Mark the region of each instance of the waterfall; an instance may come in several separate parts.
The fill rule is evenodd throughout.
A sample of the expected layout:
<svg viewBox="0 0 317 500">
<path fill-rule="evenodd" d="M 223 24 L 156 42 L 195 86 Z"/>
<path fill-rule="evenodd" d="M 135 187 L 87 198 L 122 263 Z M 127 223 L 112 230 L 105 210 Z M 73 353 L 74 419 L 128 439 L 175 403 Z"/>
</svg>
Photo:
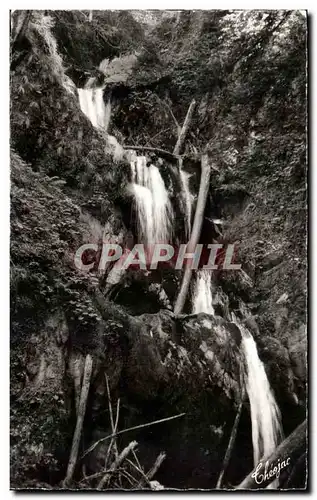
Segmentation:
<svg viewBox="0 0 317 500">
<path fill-rule="evenodd" d="M 197 276 L 194 290 L 193 299 L 193 314 L 197 314 L 203 312 L 214 315 L 214 309 L 212 303 L 212 289 L 211 278 L 212 274 L 210 270 L 206 269 L 207 270 L 201 270 L 197 271 Z"/>
<path fill-rule="evenodd" d="M 254 466 L 256 467 L 263 456 L 267 456 L 274 452 L 279 443 L 283 439 L 283 434 L 280 411 L 274 397 L 266 374 L 264 365 L 259 358 L 255 341 L 249 331 L 239 325 L 242 336 L 242 347 L 244 352 L 246 364 L 246 389 L 249 397 L 250 405 L 252 428 L 252 436 L 254 460 Z M 268 487 L 273 488 L 277 487 L 278 480 L 276 480 Z"/>
<path fill-rule="evenodd" d="M 105 105 L 103 97 L 103 87 L 96 88 L 92 87 L 93 82 L 90 78 L 84 89 L 78 88 L 79 101 L 81 109 L 91 122 L 94 127 L 107 132 L 109 124 L 111 112 L 111 104 L 109 99 L 107 105 Z"/>
<path fill-rule="evenodd" d="M 145 156 L 136 156 L 130 161 L 132 176 L 132 181 L 131 190 L 135 198 L 139 241 L 147 245 L 154 243 L 166 243 L 170 241 L 172 230 L 172 222 L 173 214 L 171 205 L 165 185 L 158 168 L 152 164 L 147 168 Z"/>
<path fill-rule="evenodd" d="M 123 148 L 116 139 L 116 137 L 107 133 L 109 126 L 111 114 L 111 102 L 109 98 L 106 105 L 104 102 L 103 95 L 104 87 L 94 87 L 96 78 L 92 77 L 88 81 L 84 88 L 77 88 L 79 99 L 80 107 L 82 111 L 87 117 L 95 128 L 98 129 L 106 134 L 106 151 L 112 155 L 115 162 L 120 161 L 124 156 L 125 152 Z"/>
</svg>

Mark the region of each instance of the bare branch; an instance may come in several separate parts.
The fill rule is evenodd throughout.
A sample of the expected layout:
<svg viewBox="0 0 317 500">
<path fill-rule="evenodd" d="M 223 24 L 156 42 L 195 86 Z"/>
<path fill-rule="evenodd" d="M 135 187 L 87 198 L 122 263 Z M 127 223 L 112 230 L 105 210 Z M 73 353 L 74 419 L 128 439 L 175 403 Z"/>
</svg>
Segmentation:
<svg viewBox="0 0 317 500">
<path fill-rule="evenodd" d="M 106 384 L 108 399 L 108 403 L 110 418 L 112 433 L 114 434 L 116 431 L 113 416 L 112 407 L 111 396 L 110 391 L 108 378 L 107 374 L 105 374 Z M 118 450 L 116 442 L 116 438 L 114 437 L 110 444 L 108 448 L 107 457 L 107 459 L 109 455 L 112 444 L 117 458 L 118 454 Z M 107 466 L 107 462 L 105 462 L 105 467 Z"/>
<path fill-rule="evenodd" d="M 153 425 L 154 425 L 168 421 L 184 416 L 187 413 L 181 413 L 181 414 L 151 422 L 145 424 L 139 425 L 126 429 L 119 431 L 114 434 L 112 434 L 100 439 L 89 448 L 84 453 L 81 458 L 85 457 L 86 455 L 92 451 L 102 442 L 106 440 L 110 439 L 115 436 L 117 436 L 130 431 L 135 430 Z"/>
</svg>

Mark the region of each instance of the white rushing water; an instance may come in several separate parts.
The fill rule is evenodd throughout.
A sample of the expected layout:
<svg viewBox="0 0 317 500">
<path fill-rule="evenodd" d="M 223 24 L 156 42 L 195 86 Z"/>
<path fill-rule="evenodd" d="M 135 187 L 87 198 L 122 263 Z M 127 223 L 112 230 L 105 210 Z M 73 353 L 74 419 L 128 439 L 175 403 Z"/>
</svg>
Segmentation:
<svg viewBox="0 0 317 500">
<path fill-rule="evenodd" d="M 173 213 L 167 190 L 159 170 L 156 166 L 151 165 L 147 168 L 146 157 L 142 156 L 136 156 L 131 160 L 132 182 L 131 189 L 135 199 L 139 242 L 147 245 L 155 243 L 165 243 L 169 242 L 171 238 Z"/>
<path fill-rule="evenodd" d="M 212 303 L 212 286 L 211 279 L 212 275 L 211 271 L 207 269 L 205 270 L 202 269 L 197 271 L 197 275 L 195 285 L 193 297 L 193 314 L 197 314 L 203 312 L 214 315 L 214 309 Z"/>
<path fill-rule="evenodd" d="M 89 80 L 84 89 L 79 88 L 78 91 L 79 101 L 81 109 L 83 112 L 89 119 L 94 127 L 102 130 L 107 132 L 110 120 L 111 108 L 110 99 L 106 106 L 103 98 L 103 87 L 96 88 L 92 87 L 92 82 Z"/>
<path fill-rule="evenodd" d="M 254 459 L 254 466 L 256 467 L 260 461 L 260 459 L 273 453 L 283 437 L 283 432 L 281 422 L 281 416 L 280 411 L 276 402 L 267 377 L 264 366 L 259 358 L 255 341 L 249 331 L 239 325 L 242 336 L 242 347 L 245 355 L 246 367 L 246 371 L 245 375 L 246 381 L 246 388 L 250 402 L 250 406 L 252 426 L 252 435 Z M 276 479 L 268 488 L 276 488 L 278 481 Z"/>
<path fill-rule="evenodd" d="M 106 134 L 106 151 L 111 154 L 112 154 L 114 161 L 119 161 L 124 157 L 125 152 L 122 146 L 120 145 L 115 136 L 108 134 L 108 130 L 111 116 L 111 102 L 109 98 L 106 105 L 103 97 L 104 87 L 94 87 L 96 78 L 92 77 L 88 81 L 84 88 L 77 88 L 81 109 L 95 128 Z"/>
<path fill-rule="evenodd" d="M 95 82 L 95 78 L 90 78 L 84 88 L 77 89 L 81 109 L 91 122 L 94 127 L 106 133 L 106 144 L 112 154 L 115 161 L 120 160 L 123 156 L 127 157 L 131 156 L 132 183 L 131 190 L 135 198 L 139 241 L 141 243 L 147 244 L 158 243 L 166 243 L 170 241 L 172 230 L 173 211 L 164 182 L 158 168 L 153 165 L 147 166 L 145 156 L 137 156 L 134 152 L 124 151 L 122 147 L 114 136 L 107 134 L 111 113 L 111 103 L 109 98 L 106 106 L 103 98 L 104 87 L 94 87 Z"/>
</svg>

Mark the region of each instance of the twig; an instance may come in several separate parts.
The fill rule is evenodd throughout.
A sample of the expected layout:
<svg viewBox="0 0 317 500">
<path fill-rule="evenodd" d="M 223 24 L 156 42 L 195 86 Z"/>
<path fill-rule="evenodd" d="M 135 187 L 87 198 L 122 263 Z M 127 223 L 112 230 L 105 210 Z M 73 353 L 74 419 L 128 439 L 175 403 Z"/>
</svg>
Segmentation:
<svg viewBox="0 0 317 500">
<path fill-rule="evenodd" d="M 116 430 L 113 417 L 112 406 L 111 396 L 110 391 L 108 378 L 106 373 L 105 376 L 108 399 L 108 403 L 110 418 L 112 433 L 116 433 Z M 113 438 L 113 439 L 110 444 L 107 451 L 113 446 L 115 452 L 115 456 L 118 457 L 118 450 L 116 442 L 116 438 Z M 105 462 L 105 467 L 107 466 L 107 462 Z"/>
<path fill-rule="evenodd" d="M 142 477 L 149 487 L 150 487 L 150 481 L 149 481 L 147 476 L 144 471 L 143 471 L 141 466 L 137 460 L 137 462 L 139 466 L 135 465 L 131 460 L 127 459 L 127 461 Z M 133 449 L 133 454 L 135 458 L 136 456 Z M 140 484 L 139 482 L 138 484 Z"/>
<path fill-rule="evenodd" d="M 177 133 L 179 134 L 181 128 L 178 123 L 172 110 L 168 104 L 164 101 L 159 98 L 160 97 L 155 94 L 154 94 L 157 99 L 167 108 L 170 113 L 173 120 L 176 126 Z"/>
<path fill-rule="evenodd" d="M 85 363 L 83 380 L 79 406 L 78 411 L 77 421 L 74 433 L 71 451 L 68 465 L 67 472 L 63 485 L 66 488 L 72 479 L 77 459 L 80 440 L 83 424 L 86 408 L 88 394 L 90 385 L 90 381 L 92 370 L 92 357 L 88 354 L 86 357 Z"/>
<path fill-rule="evenodd" d="M 161 452 L 158 456 L 152 468 L 146 474 L 147 483 L 148 483 L 150 487 L 150 481 L 154 476 L 160 467 L 166 456 L 165 452 Z M 143 480 L 141 479 L 137 486 L 140 487 L 142 486 L 143 482 Z"/>
<path fill-rule="evenodd" d="M 114 436 L 111 440 L 111 441 L 107 450 L 105 461 L 105 467 L 107 467 L 108 461 L 110 455 L 111 449 L 115 441 L 115 437 Z M 117 402 L 116 423 L 115 421 L 115 423 L 113 433 L 116 433 L 118 425 L 119 414 L 120 402 L 120 397 Z M 116 447 L 116 457 L 117 455 L 117 445 Z"/>
<path fill-rule="evenodd" d="M 242 411 L 245 395 L 245 391 L 243 391 L 241 396 L 241 400 L 238 409 L 232 429 L 227 449 L 224 458 L 222 470 L 220 474 L 217 482 L 216 489 L 220 489 L 225 471 L 228 465 L 231 456 L 235 441 L 238 427 Z"/>
<path fill-rule="evenodd" d="M 108 400 L 108 404 L 110 416 L 110 420 L 111 424 L 112 432 L 114 432 L 114 424 L 112 408 L 111 396 L 110 394 L 109 383 L 108 378 L 106 373 L 105 376 L 106 384 Z"/>
<path fill-rule="evenodd" d="M 141 465 L 139 461 L 136 453 L 134 449 L 133 452 L 132 452 L 136 461 L 137 464 L 140 469 L 143 470 Z"/>
<path fill-rule="evenodd" d="M 152 139 L 154 139 L 160 135 L 170 130 L 170 126 L 169 128 L 165 129 L 162 130 L 149 139 L 145 145 L 146 148 L 148 144 L 154 140 Z"/>
<path fill-rule="evenodd" d="M 118 431 L 117 430 L 119 418 L 120 402 L 120 397 L 117 401 L 116 418 L 114 429 L 114 432 Z"/>
<path fill-rule="evenodd" d="M 196 103 L 197 102 L 193 99 L 188 109 L 182 128 L 179 134 L 177 142 L 174 148 L 173 154 L 177 156 L 179 155 L 185 139 L 193 114 Z"/>
<path fill-rule="evenodd" d="M 114 434 L 112 434 L 100 439 L 89 448 L 85 451 L 81 458 L 83 458 L 89 453 L 95 449 L 100 443 L 106 440 L 110 439 L 115 436 L 117 436 L 130 431 L 135 430 L 153 425 L 154 425 L 168 421 L 184 416 L 187 413 L 181 413 L 181 414 L 151 422 L 131 427 L 130 428 L 119 431 Z"/>
<path fill-rule="evenodd" d="M 137 482 L 136 480 L 130 473 L 125 470 L 121 472 L 121 475 L 127 478 L 132 486 L 137 487 L 136 484 L 137 486 Z"/>
<path fill-rule="evenodd" d="M 121 453 L 116 459 L 113 463 L 110 468 L 110 471 L 106 473 L 99 483 L 96 490 L 100 490 L 105 487 L 108 483 L 111 476 L 111 472 L 115 471 L 121 464 L 132 450 L 137 446 L 137 441 L 133 441 L 129 443 L 129 444 Z"/>
<path fill-rule="evenodd" d="M 88 476 L 86 476 L 78 483 L 80 484 L 89 481 L 93 479 L 100 478 L 98 477 L 104 476 L 105 473 L 110 473 L 112 474 L 121 472 L 120 468 L 116 469 L 118 470 L 112 471 L 110 469 L 101 471 Z"/>
</svg>

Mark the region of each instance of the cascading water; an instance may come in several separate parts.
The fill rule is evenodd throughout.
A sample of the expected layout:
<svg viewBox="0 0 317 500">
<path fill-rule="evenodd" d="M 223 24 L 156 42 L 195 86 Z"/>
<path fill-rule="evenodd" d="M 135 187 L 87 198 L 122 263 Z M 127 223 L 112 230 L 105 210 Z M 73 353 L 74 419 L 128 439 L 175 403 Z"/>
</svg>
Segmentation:
<svg viewBox="0 0 317 500">
<path fill-rule="evenodd" d="M 105 106 L 103 95 L 104 87 L 94 87 L 95 78 L 90 78 L 84 88 L 77 88 L 81 109 L 91 122 L 95 128 L 106 134 L 106 144 L 112 154 L 115 161 L 121 160 L 124 155 L 124 151 L 122 147 L 114 136 L 107 133 L 109 126 L 111 114 L 111 102 L 109 98 Z"/>
<path fill-rule="evenodd" d="M 207 269 L 205 270 L 201 270 L 197 271 L 197 276 L 194 290 L 193 299 L 193 314 L 197 314 L 203 312 L 214 315 L 214 309 L 212 303 L 212 296 L 211 271 Z"/>
<path fill-rule="evenodd" d="M 80 106 L 83 112 L 89 119 L 94 127 L 102 130 L 106 132 L 108 128 L 110 119 L 111 111 L 111 106 L 109 100 L 106 107 L 103 97 L 103 87 L 96 88 L 92 87 L 92 82 L 93 81 L 89 80 L 84 89 L 79 88 L 78 90 L 79 100 Z"/>
<path fill-rule="evenodd" d="M 131 190 L 135 198 L 139 241 L 147 245 L 155 243 L 165 243 L 171 240 L 172 226 L 173 213 L 172 208 L 165 185 L 158 168 L 152 164 L 147 168 L 145 156 L 136 156 L 131 161 L 132 181 Z"/>
<path fill-rule="evenodd" d="M 111 113 L 111 103 L 109 98 L 106 106 L 103 97 L 104 87 L 94 87 L 96 78 L 90 78 L 84 88 L 78 88 L 79 101 L 81 109 L 91 122 L 94 127 L 106 133 L 107 145 L 111 150 L 115 160 L 119 160 L 125 155 L 126 157 L 131 156 L 132 183 L 131 190 L 135 197 L 139 237 L 139 241 L 146 244 L 158 243 L 162 243 L 170 241 L 172 230 L 172 224 L 173 212 L 165 185 L 158 168 L 154 165 L 146 166 L 146 158 L 143 156 L 138 157 L 132 152 L 124 151 L 114 136 L 107 134 Z"/>
<path fill-rule="evenodd" d="M 242 347 L 245 357 L 245 376 L 246 388 L 250 403 L 251 418 L 252 426 L 252 436 L 254 459 L 254 466 L 256 467 L 260 461 L 260 459 L 273 453 L 276 448 L 283 437 L 280 411 L 274 397 L 266 374 L 264 365 L 259 358 L 256 344 L 250 332 L 241 325 L 239 326 L 242 336 Z M 277 479 L 267 488 L 275 488 L 279 485 Z"/>
</svg>

